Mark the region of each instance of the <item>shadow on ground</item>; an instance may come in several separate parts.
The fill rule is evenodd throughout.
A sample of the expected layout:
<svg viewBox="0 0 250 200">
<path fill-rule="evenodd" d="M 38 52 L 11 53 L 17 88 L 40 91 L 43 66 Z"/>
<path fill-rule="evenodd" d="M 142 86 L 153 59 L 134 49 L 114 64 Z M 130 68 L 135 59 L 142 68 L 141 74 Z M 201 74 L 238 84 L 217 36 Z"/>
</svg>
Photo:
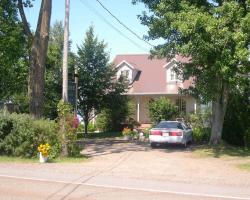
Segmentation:
<svg viewBox="0 0 250 200">
<path fill-rule="evenodd" d="M 146 152 L 151 151 L 160 151 L 168 153 L 177 152 L 188 152 L 192 151 L 192 147 L 190 146 L 189 145 L 186 149 L 178 145 L 161 145 L 157 147 L 153 148 L 152 149 L 150 145 L 148 142 L 132 141 L 125 140 L 121 138 L 105 138 L 103 139 L 84 139 L 79 141 L 79 143 L 85 147 L 83 151 L 82 152 L 85 156 L 89 157 L 96 156 L 111 154 L 115 153 L 130 152 L 128 151 L 138 152 L 142 151 Z"/>
</svg>

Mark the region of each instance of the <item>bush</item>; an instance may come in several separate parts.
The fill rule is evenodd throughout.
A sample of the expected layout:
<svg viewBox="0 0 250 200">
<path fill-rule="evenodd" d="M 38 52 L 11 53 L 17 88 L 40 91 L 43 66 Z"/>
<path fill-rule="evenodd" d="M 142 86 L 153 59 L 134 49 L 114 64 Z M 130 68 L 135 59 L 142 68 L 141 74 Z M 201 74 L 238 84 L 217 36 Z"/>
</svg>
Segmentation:
<svg viewBox="0 0 250 200">
<path fill-rule="evenodd" d="M 160 97 L 160 98 L 150 101 L 148 105 L 149 107 L 149 115 L 152 121 L 156 124 L 160 122 L 162 120 L 170 120 L 174 118 L 178 115 L 178 112 L 176 108 L 170 101 L 170 100 L 164 97 Z"/>
<path fill-rule="evenodd" d="M 60 140 L 58 136 L 58 128 L 57 124 L 53 121 L 47 120 L 36 120 L 32 117 L 26 114 L 12 114 L 0 112 L 0 151 L 2 155 L 18 156 L 25 157 L 36 157 L 38 152 L 37 148 L 40 144 L 49 143 L 51 147 L 49 158 L 54 158 L 58 156 L 61 150 L 61 145 Z"/>
<path fill-rule="evenodd" d="M 61 136 L 61 140 L 63 147 L 62 151 L 67 151 L 68 156 L 73 156 L 71 157 L 79 156 L 80 152 L 80 148 L 78 144 L 77 143 L 77 128 L 74 123 L 74 115 L 72 111 L 73 110 L 72 106 L 68 103 L 65 103 L 61 100 L 58 104 L 58 105 L 57 109 L 59 118 L 60 130 L 59 132 Z M 65 156 L 67 155 L 62 155 Z"/>
<path fill-rule="evenodd" d="M 208 143 L 210 138 L 211 128 L 211 110 L 212 109 L 208 108 L 203 112 L 199 111 L 195 114 L 190 114 L 187 118 L 186 120 L 187 122 L 191 127 L 193 131 L 193 141 L 197 143 Z"/>
<path fill-rule="evenodd" d="M 193 128 L 193 141 L 196 143 L 208 143 L 209 139 L 210 139 L 210 135 L 211 129 L 209 128 L 199 127 L 195 127 L 197 128 Z"/>
<path fill-rule="evenodd" d="M 250 106 L 249 95 L 250 91 L 249 79 L 247 83 L 247 84 L 243 90 L 237 89 L 237 91 L 234 91 L 229 94 L 229 99 L 227 109 L 225 116 L 223 127 L 222 138 L 227 142 L 233 145 L 241 146 L 243 147 L 250 148 L 250 113 Z"/>
</svg>

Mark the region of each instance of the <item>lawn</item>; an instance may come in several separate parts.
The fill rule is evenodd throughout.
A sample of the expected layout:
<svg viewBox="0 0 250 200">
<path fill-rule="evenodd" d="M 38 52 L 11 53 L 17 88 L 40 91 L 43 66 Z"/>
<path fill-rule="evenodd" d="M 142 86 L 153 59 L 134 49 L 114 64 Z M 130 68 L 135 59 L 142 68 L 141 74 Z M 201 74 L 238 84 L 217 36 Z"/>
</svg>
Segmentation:
<svg viewBox="0 0 250 200">
<path fill-rule="evenodd" d="M 87 138 L 92 139 L 97 138 L 95 139 L 102 138 L 109 138 L 122 137 L 122 132 L 95 132 L 91 133 L 88 133 Z M 82 139 L 83 137 L 83 133 L 78 133 L 78 139 Z"/>
<path fill-rule="evenodd" d="M 249 171 L 250 173 L 250 162 L 248 163 L 246 163 L 238 165 L 239 168 L 245 170 Z"/>
<path fill-rule="evenodd" d="M 220 144 L 222 145 L 216 146 L 202 145 L 193 147 L 193 150 L 196 155 L 200 157 L 213 157 L 217 158 L 226 157 L 237 157 L 246 158 L 250 158 L 250 149 L 247 149 L 240 147 L 233 146 L 225 144 Z"/>
<path fill-rule="evenodd" d="M 18 157 L 4 156 L 0 156 L 0 163 L 39 163 L 39 159 L 37 158 L 28 158 Z M 87 160 L 87 157 L 83 156 L 78 156 L 80 157 L 65 157 L 61 158 L 59 157 L 55 159 L 48 160 L 48 163 L 78 163 L 83 162 Z"/>
</svg>

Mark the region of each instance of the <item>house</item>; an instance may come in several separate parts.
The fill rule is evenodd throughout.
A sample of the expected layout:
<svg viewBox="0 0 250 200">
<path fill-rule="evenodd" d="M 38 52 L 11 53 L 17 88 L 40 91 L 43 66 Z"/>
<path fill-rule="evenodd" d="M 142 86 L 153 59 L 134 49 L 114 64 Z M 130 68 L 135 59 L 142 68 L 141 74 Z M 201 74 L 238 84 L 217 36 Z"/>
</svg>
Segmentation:
<svg viewBox="0 0 250 200">
<path fill-rule="evenodd" d="M 149 54 L 142 54 L 136 55 L 132 55 L 117 55 L 114 60 L 114 64 L 117 69 L 117 78 L 122 75 L 126 76 L 130 84 L 129 88 L 126 94 L 130 96 L 135 103 L 136 107 L 136 113 L 134 113 L 134 119 L 138 121 L 141 124 L 149 124 L 150 120 L 148 110 L 148 104 L 150 100 L 163 96 L 169 98 L 172 103 L 176 105 L 181 112 L 188 113 L 196 111 L 196 102 L 194 98 L 190 96 L 185 96 L 178 93 L 179 88 L 187 89 L 192 83 L 192 79 L 187 80 L 185 81 L 179 80 L 174 69 L 179 62 L 188 62 L 188 59 L 177 55 L 174 59 L 169 60 L 163 59 L 149 58 Z"/>
</svg>

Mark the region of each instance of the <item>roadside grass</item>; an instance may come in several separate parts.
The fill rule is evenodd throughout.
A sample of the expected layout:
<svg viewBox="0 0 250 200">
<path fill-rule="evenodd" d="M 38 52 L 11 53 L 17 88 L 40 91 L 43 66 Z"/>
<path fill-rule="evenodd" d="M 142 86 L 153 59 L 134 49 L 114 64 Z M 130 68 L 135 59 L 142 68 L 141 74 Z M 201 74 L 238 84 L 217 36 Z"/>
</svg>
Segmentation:
<svg viewBox="0 0 250 200">
<path fill-rule="evenodd" d="M 118 131 L 120 132 L 96 132 L 88 133 L 87 137 L 85 137 L 89 139 L 93 139 L 110 138 L 120 137 L 122 136 L 122 132 Z M 78 133 L 78 139 L 83 139 L 84 137 L 83 138 L 83 133 Z"/>
<path fill-rule="evenodd" d="M 237 166 L 241 169 L 246 170 L 250 172 L 250 162 L 248 163 L 240 164 Z"/>
<path fill-rule="evenodd" d="M 193 147 L 193 151 L 197 157 L 212 157 L 216 158 L 231 157 L 249 158 L 250 156 L 250 149 L 246 149 L 241 147 L 232 146 L 227 144 L 220 144 L 222 145 L 215 146 L 203 145 L 195 146 Z"/>
<path fill-rule="evenodd" d="M 39 163 L 39 158 L 28 158 L 18 157 L 4 156 L 0 156 L 0 163 Z M 81 156 L 77 157 L 60 157 L 53 159 L 48 159 L 48 163 L 79 163 L 83 162 L 87 160 L 87 157 L 85 156 Z"/>
<path fill-rule="evenodd" d="M 34 163 L 38 162 L 38 158 L 26 158 L 20 157 L 4 156 L 0 156 L 0 163 L 10 163 L 8 162 L 13 163 Z"/>
</svg>

